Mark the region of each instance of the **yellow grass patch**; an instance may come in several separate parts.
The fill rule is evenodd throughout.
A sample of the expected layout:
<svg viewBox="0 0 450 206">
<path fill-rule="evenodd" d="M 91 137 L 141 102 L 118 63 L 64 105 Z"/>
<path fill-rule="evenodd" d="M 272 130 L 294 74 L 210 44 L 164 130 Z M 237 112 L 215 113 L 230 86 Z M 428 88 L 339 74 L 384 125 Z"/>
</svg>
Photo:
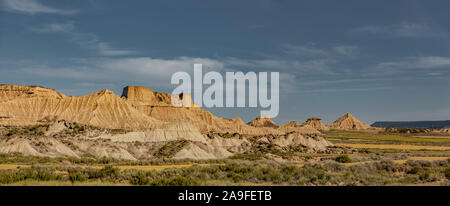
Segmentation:
<svg viewBox="0 0 450 206">
<path fill-rule="evenodd" d="M 414 157 L 409 157 L 409 159 L 416 160 L 424 160 L 429 161 L 444 160 L 449 159 L 450 157 L 446 156 L 442 156 L 430 157 L 426 157 L 416 156 Z"/>
<path fill-rule="evenodd" d="M 10 164 L 0 164 L 0 170 L 16 169 L 19 167 L 23 168 L 30 167 L 30 165 L 26 165 Z"/>
<path fill-rule="evenodd" d="M 342 146 L 356 148 L 378 149 L 389 149 L 408 150 L 450 150 L 450 147 L 442 146 L 431 146 L 411 145 L 405 145 L 385 144 L 359 144 L 341 143 L 335 143 L 334 145 L 338 146 Z"/>
</svg>

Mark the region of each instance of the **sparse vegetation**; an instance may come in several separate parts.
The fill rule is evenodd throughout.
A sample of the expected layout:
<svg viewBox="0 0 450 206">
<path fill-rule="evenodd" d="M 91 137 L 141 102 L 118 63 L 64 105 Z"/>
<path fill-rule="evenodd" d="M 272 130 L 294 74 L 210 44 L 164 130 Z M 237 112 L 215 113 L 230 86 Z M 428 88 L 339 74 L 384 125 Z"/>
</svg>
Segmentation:
<svg viewBox="0 0 450 206">
<path fill-rule="evenodd" d="M 190 142 L 186 140 L 177 140 L 175 141 L 171 141 L 160 147 L 154 155 L 159 158 L 168 158 L 172 157 L 185 146 Z"/>
<path fill-rule="evenodd" d="M 450 168 L 446 168 L 444 172 L 446 178 L 450 180 Z"/>
<path fill-rule="evenodd" d="M 38 125 L 22 127 L 10 127 L 10 128 L 6 134 L 7 137 L 20 136 L 40 136 L 44 135 L 44 132 L 48 129 L 49 125 L 45 125 Z"/>
<path fill-rule="evenodd" d="M 39 167 L 23 168 L 12 170 L 0 170 L 0 184 L 11 184 L 26 181 L 66 181 L 71 183 L 108 182 L 112 184 L 151 185 L 268 185 L 385 185 L 430 184 L 449 184 L 448 175 L 450 160 L 444 160 L 431 162 L 421 161 L 409 161 L 402 164 L 398 164 L 392 161 L 383 161 L 357 164 L 347 167 L 332 161 L 327 161 L 320 163 L 309 163 L 302 166 L 272 162 L 253 162 L 240 160 L 230 164 L 203 166 L 194 166 L 182 168 L 170 168 L 162 170 L 153 170 L 145 171 L 133 169 L 120 170 L 116 167 L 108 166 L 97 169 L 89 167 L 81 168 L 65 167 L 61 166 L 55 167 Z"/>
<path fill-rule="evenodd" d="M 352 162 L 351 158 L 347 155 L 343 154 L 345 155 L 340 155 L 335 158 L 335 162 L 336 161 L 340 163 L 350 163 Z"/>
<path fill-rule="evenodd" d="M 407 134 L 368 133 L 344 131 L 329 131 L 326 136 L 337 146 L 346 146 L 335 152 L 311 152 L 301 146 L 281 147 L 270 142 L 261 141 L 261 138 L 276 138 L 262 135 L 246 137 L 252 146 L 252 150 L 232 156 L 226 159 L 201 160 L 181 159 L 172 159 L 173 156 L 191 142 L 186 140 L 171 141 L 163 145 L 158 145 L 149 151 L 155 156 L 134 160 L 108 158 L 96 158 L 90 155 L 85 155 L 79 158 L 24 156 L 20 154 L 0 154 L 0 184 L 9 185 L 51 184 L 74 185 L 211 185 L 414 185 L 419 184 L 450 185 L 450 160 L 446 159 L 450 156 L 446 136 L 432 136 L 418 137 Z M 52 136 L 73 150 L 80 150 L 72 140 L 78 138 L 80 134 L 96 132 L 101 133 L 105 132 L 120 133 L 127 131 L 102 129 L 76 123 L 72 123 L 64 130 Z M 26 139 L 35 136 L 42 136 L 48 129 L 48 125 L 25 127 L 4 127 L 1 133 L 5 140 L 21 138 Z M 210 134 L 210 138 L 233 138 L 240 134 L 224 133 L 222 134 Z M 30 141 L 30 145 L 43 148 L 52 144 L 52 142 Z M 144 147 L 152 144 L 135 141 L 128 144 L 137 147 Z M 357 148 L 361 145 L 367 147 L 354 150 L 349 147 Z M 74 139 L 67 138 L 63 135 L 68 135 Z M 100 140 L 102 145 L 107 140 Z M 120 149 L 113 144 L 112 148 Z"/>
</svg>

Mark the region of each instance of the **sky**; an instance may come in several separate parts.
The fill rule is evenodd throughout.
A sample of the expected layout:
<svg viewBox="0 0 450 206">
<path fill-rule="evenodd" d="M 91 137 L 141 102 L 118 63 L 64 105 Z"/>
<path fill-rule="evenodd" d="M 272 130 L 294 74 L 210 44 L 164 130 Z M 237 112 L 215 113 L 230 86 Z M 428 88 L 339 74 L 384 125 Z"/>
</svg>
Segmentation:
<svg viewBox="0 0 450 206">
<path fill-rule="evenodd" d="M 280 113 L 274 120 L 280 124 L 290 121 L 302 122 L 311 116 L 321 117 L 327 124 L 348 112 L 367 123 L 390 120 L 450 120 L 450 1 L 387 0 L 371 1 L 350 0 L 346 1 L 250 0 L 196 0 L 162 1 L 130 0 L 0 0 L 0 84 L 37 85 L 53 88 L 68 95 L 81 96 L 107 88 L 120 96 L 123 87 L 130 85 L 144 86 L 160 92 L 170 92 L 177 86 L 170 84 L 171 75 L 178 71 L 192 72 L 194 63 L 202 63 L 205 71 L 216 71 L 222 73 L 229 71 L 280 72 Z M 241 117 L 245 122 L 259 115 L 259 108 L 204 108 L 216 115 L 227 118 Z"/>
</svg>

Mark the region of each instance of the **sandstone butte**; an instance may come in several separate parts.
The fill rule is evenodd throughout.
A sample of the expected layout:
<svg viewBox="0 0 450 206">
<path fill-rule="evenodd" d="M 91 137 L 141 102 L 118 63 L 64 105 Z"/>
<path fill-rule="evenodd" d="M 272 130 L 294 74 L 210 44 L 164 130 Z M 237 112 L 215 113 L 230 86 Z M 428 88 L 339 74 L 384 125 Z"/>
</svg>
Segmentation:
<svg viewBox="0 0 450 206">
<path fill-rule="evenodd" d="M 350 130 L 354 130 L 369 129 L 372 127 L 368 125 L 355 118 L 354 116 L 349 113 L 347 113 L 341 117 L 334 122 L 326 126 L 331 129 Z"/>
<path fill-rule="evenodd" d="M 268 117 L 262 116 L 258 116 L 257 118 L 249 122 L 248 125 L 255 127 L 269 127 L 276 128 L 278 127 L 272 119 Z"/>
<path fill-rule="evenodd" d="M 317 130 L 338 129 L 367 129 L 371 127 L 358 120 L 349 113 L 327 126 L 323 125 L 319 118 L 310 118 L 304 123 L 290 122 L 284 125 L 278 126 L 268 117 L 258 117 L 246 124 L 238 117 L 231 119 L 220 118 L 207 111 L 200 108 L 193 102 L 189 94 L 172 95 L 165 93 L 156 92 L 148 88 L 135 86 L 128 86 L 124 88 L 121 97 L 108 90 L 104 90 L 84 96 L 68 96 L 52 89 L 36 86 L 0 85 L 0 125 L 20 126 L 51 123 L 60 120 L 85 124 L 103 128 L 136 130 L 143 131 L 161 127 L 168 122 L 181 121 L 190 123 L 202 133 L 212 132 L 250 134 L 282 134 L 286 132 L 295 131 L 315 133 L 321 133 Z M 172 97 L 175 103 L 180 107 L 173 106 Z"/>
<path fill-rule="evenodd" d="M 307 120 L 304 124 L 304 125 L 308 125 L 318 130 L 325 131 L 330 129 L 325 125 L 322 123 L 322 119 L 317 117 L 310 117 L 312 118 L 308 118 Z"/>
</svg>

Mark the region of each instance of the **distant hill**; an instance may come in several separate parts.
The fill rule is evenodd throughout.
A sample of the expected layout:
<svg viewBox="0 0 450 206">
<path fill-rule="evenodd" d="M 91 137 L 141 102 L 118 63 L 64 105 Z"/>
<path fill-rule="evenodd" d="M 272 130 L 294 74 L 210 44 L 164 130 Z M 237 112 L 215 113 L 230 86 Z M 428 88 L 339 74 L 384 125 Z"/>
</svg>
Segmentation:
<svg viewBox="0 0 450 206">
<path fill-rule="evenodd" d="M 446 120 L 442 121 L 379 121 L 372 124 L 371 126 L 376 127 L 388 127 L 407 128 L 423 128 L 434 129 L 449 128 L 450 126 L 450 120 Z"/>
</svg>

